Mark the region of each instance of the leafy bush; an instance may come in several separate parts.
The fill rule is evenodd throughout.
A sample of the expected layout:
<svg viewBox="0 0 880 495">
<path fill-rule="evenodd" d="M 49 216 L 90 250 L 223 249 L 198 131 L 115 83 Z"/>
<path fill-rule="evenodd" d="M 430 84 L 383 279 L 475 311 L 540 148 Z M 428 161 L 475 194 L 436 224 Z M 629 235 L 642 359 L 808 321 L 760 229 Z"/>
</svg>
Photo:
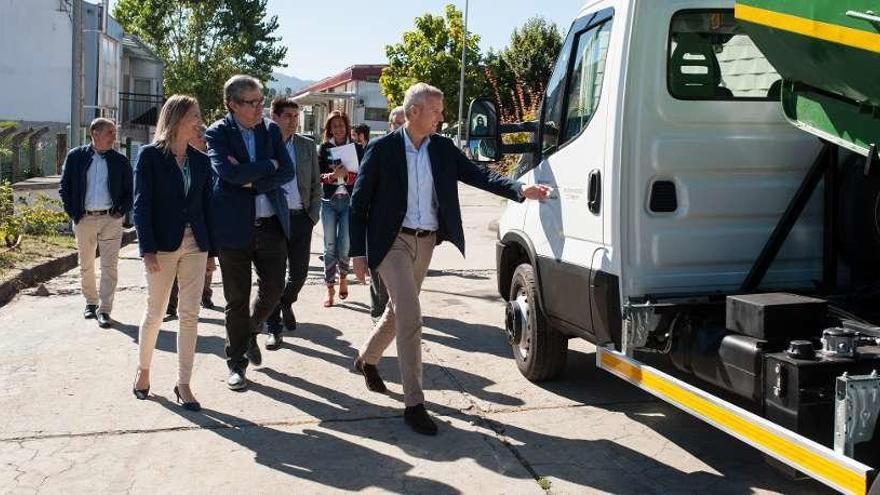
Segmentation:
<svg viewBox="0 0 880 495">
<path fill-rule="evenodd" d="M 69 221 L 67 216 L 63 211 L 59 200 L 40 195 L 34 205 L 25 205 L 20 207 L 17 213 L 14 207 L 12 185 L 8 182 L 4 181 L 0 183 L 0 240 L 7 247 L 14 247 L 18 242 L 22 235 L 27 234 L 39 236 L 69 233 Z"/>
<path fill-rule="evenodd" d="M 0 182 L 0 238 L 7 247 L 15 246 L 23 232 L 23 227 L 22 220 L 14 211 L 12 186 L 7 180 Z"/>
<path fill-rule="evenodd" d="M 67 231 L 69 226 L 69 219 L 62 209 L 60 200 L 49 198 L 41 194 L 35 204 L 22 207 L 19 214 L 23 219 L 24 229 L 26 233 L 34 235 L 55 235 Z"/>
</svg>

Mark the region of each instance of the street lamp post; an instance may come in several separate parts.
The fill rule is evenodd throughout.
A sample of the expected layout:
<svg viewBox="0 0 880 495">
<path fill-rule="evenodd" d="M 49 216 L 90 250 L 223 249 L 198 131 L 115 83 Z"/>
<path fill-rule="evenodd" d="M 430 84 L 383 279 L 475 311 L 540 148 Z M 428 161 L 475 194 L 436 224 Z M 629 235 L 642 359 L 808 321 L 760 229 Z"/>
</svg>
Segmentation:
<svg viewBox="0 0 880 495">
<path fill-rule="evenodd" d="M 464 100 L 465 74 L 467 39 L 468 10 L 469 4 L 468 0 L 465 0 L 464 21 L 464 28 L 462 46 L 461 63 L 460 86 L 458 120 L 457 137 L 457 144 L 460 148 L 462 141 L 463 114 Z"/>
</svg>

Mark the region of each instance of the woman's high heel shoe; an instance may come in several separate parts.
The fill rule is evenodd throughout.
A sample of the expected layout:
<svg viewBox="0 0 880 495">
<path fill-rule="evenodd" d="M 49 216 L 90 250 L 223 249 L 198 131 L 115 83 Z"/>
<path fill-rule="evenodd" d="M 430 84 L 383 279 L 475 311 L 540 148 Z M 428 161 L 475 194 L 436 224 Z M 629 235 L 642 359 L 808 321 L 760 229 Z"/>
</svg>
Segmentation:
<svg viewBox="0 0 880 495">
<path fill-rule="evenodd" d="M 135 397 L 139 400 L 147 400 L 150 388 L 149 386 L 144 389 L 137 389 L 136 387 L 138 378 L 140 377 L 140 369 L 133 385 L 133 393 Z"/>
<path fill-rule="evenodd" d="M 182 403 L 182 407 L 187 410 L 192 411 L 200 411 L 201 407 L 198 401 L 187 402 L 183 402 L 179 390 L 179 388 L 176 384 L 173 390 L 176 396 L 177 403 Z"/>
<path fill-rule="evenodd" d="M 349 296 L 347 279 L 344 276 L 340 278 L 340 282 L 339 297 L 340 299 L 344 300 Z"/>
<path fill-rule="evenodd" d="M 322 305 L 326 308 L 332 307 L 334 304 L 334 298 L 335 292 L 334 285 L 327 285 L 327 298 Z"/>
</svg>

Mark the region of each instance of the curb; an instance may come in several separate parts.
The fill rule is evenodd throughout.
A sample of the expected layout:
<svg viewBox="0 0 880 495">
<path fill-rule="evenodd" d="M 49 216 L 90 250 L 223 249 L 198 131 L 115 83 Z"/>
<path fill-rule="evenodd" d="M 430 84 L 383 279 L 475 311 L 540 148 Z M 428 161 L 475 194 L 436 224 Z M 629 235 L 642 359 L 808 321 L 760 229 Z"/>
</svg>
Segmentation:
<svg viewBox="0 0 880 495">
<path fill-rule="evenodd" d="M 4 306 L 23 290 L 56 277 L 76 267 L 78 263 L 78 254 L 73 252 L 21 271 L 17 276 L 5 282 L 0 285 L 0 307 Z M 124 230 L 121 246 L 125 246 L 137 239 L 136 230 L 132 227 Z"/>
</svg>

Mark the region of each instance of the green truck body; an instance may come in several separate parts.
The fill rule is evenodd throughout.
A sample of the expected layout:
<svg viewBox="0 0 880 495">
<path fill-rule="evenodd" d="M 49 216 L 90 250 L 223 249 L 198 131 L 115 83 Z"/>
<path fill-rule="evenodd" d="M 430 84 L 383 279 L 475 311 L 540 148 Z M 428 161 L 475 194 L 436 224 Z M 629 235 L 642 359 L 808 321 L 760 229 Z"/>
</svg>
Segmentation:
<svg viewBox="0 0 880 495">
<path fill-rule="evenodd" d="M 783 78 L 780 94 L 785 115 L 797 126 L 822 138 L 867 156 L 872 145 L 880 144 L 880 0 L 736 0 L 736 16 L 750 36 Z"/>
</svg>

